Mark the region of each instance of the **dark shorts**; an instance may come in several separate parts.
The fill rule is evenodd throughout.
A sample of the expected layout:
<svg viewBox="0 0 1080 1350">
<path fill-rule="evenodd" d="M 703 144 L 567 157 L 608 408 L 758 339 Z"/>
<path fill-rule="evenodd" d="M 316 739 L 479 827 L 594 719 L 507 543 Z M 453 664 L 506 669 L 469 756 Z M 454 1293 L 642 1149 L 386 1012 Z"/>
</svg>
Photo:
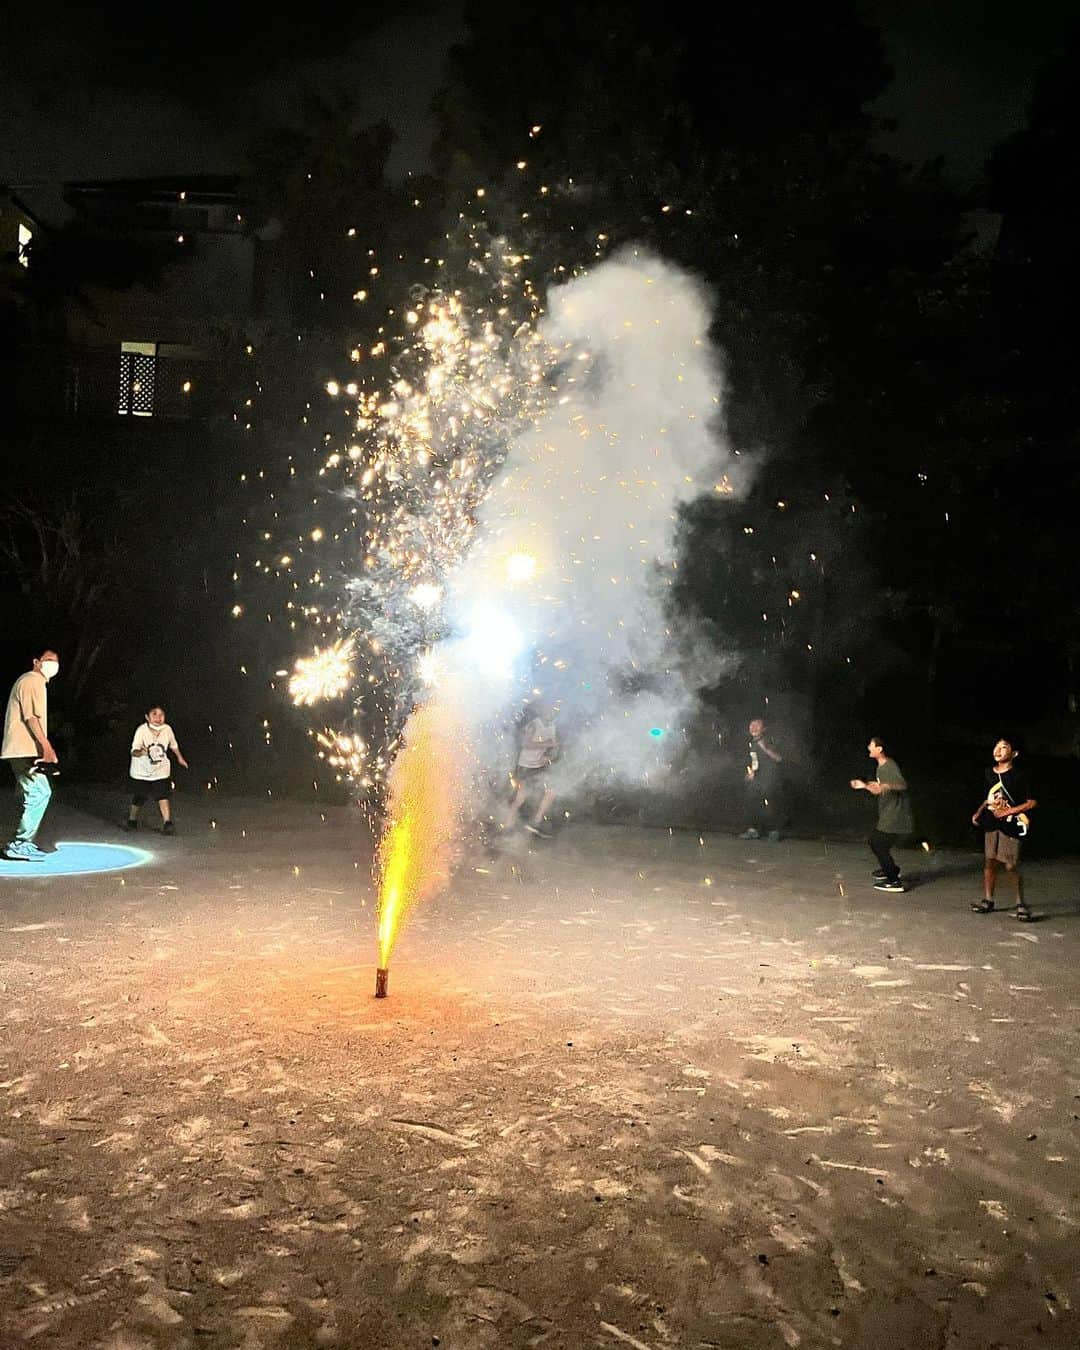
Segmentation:
<svg viewBox="0 0 1080 1350">
<path fill-rule="evenodd" d="M 984 851 L 985 859 L 997 861 L 1010 869 L 1018 867 L 1020 856 L 1020 839 L 996 830 L 987 830 L 984 835 Z"/>
<path fill-rule="evenodd" d="M 133 805 L 140 805 L 148 800 L 157 801 L 166 800 L 170 798 L 172 790 L 172 784 L 170 776 L 165 778 L 151 781 L 130 778 Z"/>
<path fill-rule="evenodd" d="M 513 778 L 519 788 L 523 787 L 528 789 L 547 788 L 546 776 L 550 771 L 550 766 L 526 767 L 518 765 L 514 771 Z"/>
</svg>

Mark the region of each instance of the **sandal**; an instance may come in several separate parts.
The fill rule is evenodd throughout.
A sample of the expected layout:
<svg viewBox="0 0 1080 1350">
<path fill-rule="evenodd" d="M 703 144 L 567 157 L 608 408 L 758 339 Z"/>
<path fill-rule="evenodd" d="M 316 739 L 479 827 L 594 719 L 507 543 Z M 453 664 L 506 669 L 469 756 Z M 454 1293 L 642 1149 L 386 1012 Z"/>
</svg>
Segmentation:
<svg viewBox="0 0 1080 1350">
<path fill-rule="evenodd" d="M 973 912 L 983 914 L 995 911 L 995 904 L 994 900 L 984 899 L 976 903 L 974 901 L 970 907 Z"/>
<path fill-rule="evenodd" d="M 1021 922 L 1034 922 L 1034 917 L 1027 905 L 1017 907 L 1015 915 L 1016 919 Z"/>
</svg>

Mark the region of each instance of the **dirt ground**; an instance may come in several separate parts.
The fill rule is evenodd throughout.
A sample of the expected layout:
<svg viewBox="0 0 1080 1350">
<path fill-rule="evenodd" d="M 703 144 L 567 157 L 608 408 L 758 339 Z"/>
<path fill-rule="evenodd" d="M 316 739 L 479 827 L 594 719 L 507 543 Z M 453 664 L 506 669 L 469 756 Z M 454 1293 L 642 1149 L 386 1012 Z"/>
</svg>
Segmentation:
<svg viewBox="0 0 1080 1350">
<path fill-rule="evenodd" d="M 0 878 L 0 1345 L 138 1350 L 144 1347 L 608 1347 L 748 1347 L 1075 1347 L 1080 1344 L 1080 865 L 1033 864 L 1027 881 L 1037 924 L 968 911 L 978 885 L 975 855 L 903 855 L 915 886 L 902 897 L 874 892 L 866 849 L 801 841 L 749 844 L 727 837 L 571 826 L 552 842 L 520 840 L 496 859 L 472 858 L 448 893 L 411 917 L 394 958 L 388 1000 L 375 1002 L 369 847 L 356 813 L 234 802 L 188 812 L 175 839 L 140 833 L 155 859 L 138 870 L 63 878 Z M 55 806 L 60 839 L 123 839 L 100 818 Z"/>
</svg>

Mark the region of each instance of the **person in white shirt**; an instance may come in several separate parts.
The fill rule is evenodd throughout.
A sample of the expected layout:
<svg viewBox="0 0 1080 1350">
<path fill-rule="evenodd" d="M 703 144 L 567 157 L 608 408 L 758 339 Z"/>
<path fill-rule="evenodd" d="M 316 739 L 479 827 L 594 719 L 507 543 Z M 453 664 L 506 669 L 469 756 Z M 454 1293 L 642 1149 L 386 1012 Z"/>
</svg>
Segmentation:
<svg viewBox="0 0 1080 1350">
<path fill-rule="evenodd" d="M 170 750 L 183 768 L 190 767 L 181 752 L 172 729 L 166 721 L 164 709 L 155 704 L 145 713 L 145 720 L 135 731 L 131 747 L 130 774 L 133 794 L 127 824 L 129 830 L 137 830 L 139 811 L 144 802 L 149 798 L 157 801 L 163 824 L 161 833 L 174 834 L 175 828 L 171 815 L 172 768 L 169 758 Z"/>
<path fill-rule="evenodd" d="M 53 649 L 44 649 L 33 659 L 32 668 L 17 679 L 8 698 L 0 756 L 10 764 L 23 804 L 20 821 L 14 836 L 3 850 L 3 857 L 11 861 L 36 862 L 45 856 L 35 843 L 35 838 L 51 798 L 50 769 L 55 770 L 57 756 L 47 734 L 47 683 L 59 672 L 59 657 Z"/>
<path fill-rule="evenodd" d="M 543 838 L 550 838 L 550 830 L 545 823 L 545 817 L 554 802 L 556 794 L 547 781 L 547 771 L 558 757 L 559 747 L 554 710 L 547 704 L 534 704 L 531 709 L 532 715 L 523 728 L 521 744 L 513 777 L 516 791 L 507 816 L 506 828 L 510 829 L 516 823 L 519 811 L 532 791 L 539 786 L 542 794 L 531 821 L 526 822 L 525 828 L 533 834 Z"/>
</svg>

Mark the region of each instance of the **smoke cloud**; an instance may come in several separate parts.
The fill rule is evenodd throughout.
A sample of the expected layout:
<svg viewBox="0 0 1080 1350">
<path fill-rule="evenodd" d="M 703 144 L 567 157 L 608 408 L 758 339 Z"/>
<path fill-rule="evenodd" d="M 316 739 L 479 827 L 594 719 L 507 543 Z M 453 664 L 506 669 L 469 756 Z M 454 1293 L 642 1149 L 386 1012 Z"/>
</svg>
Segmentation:
<svg viewBox="0 0 1080 1350">
<path fill-rule="evenodd" d="M 668 599 L 678 566 L 679 507 L 705 493 L 732 491 L 733 460 L 722 429 L 722 372 L 718 354 L 709 341 L 710 309 L 706 290 L 688 274 L 639 248 L 620 253 L 588 274 L 552 291 L 540 335 L 552 355 L 549 405 L 529 429 L 517 436 L 481 508 L 478 541 L 449 588 L 448 609 L 457 632 L 487 631 L 478 651 L 458 642 L 455 659 L 486 667 L 487 679 L 512 646 L 537 654 L 536 676 L 541 697 L 559 708 L 565 750 L 552 777 L 564 793 L 584 784 L 657 781 L 672 754 L 706 668 L 715 675 L 720 659 L 711 643 L 674 630 Z M 476 705 L 473 721 L 491 717 L 496 708 Z"/>
</svg>

